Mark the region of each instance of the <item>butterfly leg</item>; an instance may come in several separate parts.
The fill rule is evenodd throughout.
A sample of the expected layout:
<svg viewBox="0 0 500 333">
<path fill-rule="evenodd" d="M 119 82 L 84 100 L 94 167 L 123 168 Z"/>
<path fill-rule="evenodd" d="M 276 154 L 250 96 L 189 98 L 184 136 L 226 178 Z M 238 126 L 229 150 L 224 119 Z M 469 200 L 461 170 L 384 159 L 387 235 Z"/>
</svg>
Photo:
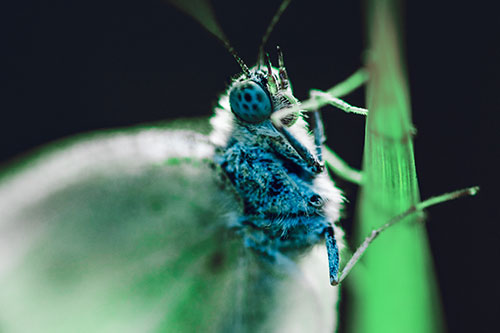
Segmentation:
<svg viewBox="0 0 500 333">
<path fill-rule="evenodd" d="M 313 132 L 317 158 L 322 163 L 324 159 L 327 165 L 335 174 L 344 179 L 359 185 L 361 184 L 361 171 L 355 169 L 351 167 L 344 161 L 332 150 L 328 147 L 323 145 L 326 140 L 326 137 L 324 133 L 324 128 L 321 116 L 321 111 L 319 111 L 313 112 Z"/>
<path fill-rule="evenodd" d="M 290 133 L 287 129 L 282 126 L 276 126 L 276 128 L 283 136 L 288 144 L 293 149 L 289 149 L 285 146 L 278 146 L 283 143 L 281 143 L 275 140 L 270 142 L 279 154 L 288 159 L 295 160 L 300 159 L 306 163 L 308 168 L 313 174 L 317 174 L 323 171 L 324 167 L 323 163 Z"/>
<path fill-rule="evenodd" d="M 368 73 L 366 69 L 361 68 L 354 73 L 352 75 L 342 82 L 329 89 L 327 92 L 330 96 L 335 97 L 341 97 L 349 94 L 360 87 L 365 84 L 368 79 Z"/>
<path fill-rule="evenodd" d="M 447 193 L 434 197 L 432 197 L 424 201 L 418 203 L 412 206 L 402 213 L 396 216 L 380 227 L 374 230 L 368 235 L 360 246 L 356 250 L 343 269 L 338 280 L 338 283 L 342 282 L 362 256 L 366 251 L 369 246 L 381 233 L 397 223 L 412 215 L 423 212 L 425 208 L 444 202 L 467 196 L 472 196 L 478 193 L 479 187 L 475 186 L 469 188 Z"/>
<path fill-rule="evenodd" d="M 303 102 L 303 106 L 307 109 L 312 110 L 317 109 L 325 105 L 331 105 L 340 109 L 348 113 L 354 113 L 367 116 L 368 110 L 358 107 L 353 106 L 342 100 L 339 97 L 346 95 L 360 87 L 368 80 L 368 72 L 364 69 L 360 69 L 344 81 L 326 91 L 314 89 L 310 90 L 310 99 Z M 308 108 L 309 105 L 315 105 L 312 108 Z"/>
<path fill-rule="evenodd" d="M 313 129 L 314 141 L 316 150 L 317 158 L 320 162 L 323 162 L 323 145 L 326 140 L 326 137 L 324 131 L 324 127 L 321 115 L 321 111 L 317 110 L 316 112 L 313 112 Z"/>
<path fill-rule="evenodd" d="M 338 274 L 339 270 L 339 252 L 338 248 L 334 234 L 333 227 L 330 225 L 325 228 L 324 234 L 326 242 L 329 266 L 330 284 L 334 286 L 339 283 L 339 278 Z"/>
<path fill-rule="evenodd" d="M 332 150 L 329 147 L 325 146 L 323 155 L 327 165 L 331 170 L 333 172 L 338 176 L 343 179 L 349 181 L 358 185 L 362 185 L 362 173 L 361 171 L 351 167 Z"/>
</svg>

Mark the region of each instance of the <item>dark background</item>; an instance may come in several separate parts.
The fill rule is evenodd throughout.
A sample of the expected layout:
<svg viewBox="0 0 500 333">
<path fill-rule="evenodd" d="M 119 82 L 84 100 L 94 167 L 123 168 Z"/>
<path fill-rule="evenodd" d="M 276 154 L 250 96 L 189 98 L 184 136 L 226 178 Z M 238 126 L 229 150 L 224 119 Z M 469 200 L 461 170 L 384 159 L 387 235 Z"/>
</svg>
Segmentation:
<svg viewBox="0 0 500 333">
<path fill-rule="evenodd" d="M 78 133 L 177 118 L 210 115 L 218 96 L 240 69 L 222 45 L 197 23 L 160 0 L 136 1 L 61 1 L 46 2 L 29 1 L 17 2 L 2 10 L 2 84 L 0 135 L 0 163 L 4 164 L 46 143 Z M 428 229 L 449 330 L 453 332 L 468 331 L 493 331 L 500 313 L 500 292 L 496 270 L 500 255 L 500 210 L 495 191 L 498 185 L 494 168 L 499 158 L 497 116 L 499 110 L 500 30 L 494 9 L 481 6 L 481 2 L 450 3 L 411 1 L 403 11 L 406 57 L 415 126 L 418 130 L 414 145 L 422 198 L 446 191 L 478 184 L 483 188 L 477 197 L 444 204 L 429 210 Z M 267 48 L 275 60 L 274 45 L 279 44 L 284 51 L 288 71 L 298 99 L 307 98 L 309 88 L 326 89 L 341 81 L 361 66 L 366 45 L 363 6 L 355 1 L 296 1 L 291 4 L 272 34 Z M 260 40 L 280 1 L 216 1 L 213 6 L 223 29 L 235 48 L 249 65 L 254 65 Z M 331 108 L 324 111 L 330 145 L 353 166 L 360 167 L 364 132 L 364 119 Z M 363 90 L 345 98 L 354 105 L 364 106 Z M 356 197 L 356 186 L 339 181 L 352 203 Z M 350 204 L 345 225 L 349 232 L 353 205 Z"/>
</svg>

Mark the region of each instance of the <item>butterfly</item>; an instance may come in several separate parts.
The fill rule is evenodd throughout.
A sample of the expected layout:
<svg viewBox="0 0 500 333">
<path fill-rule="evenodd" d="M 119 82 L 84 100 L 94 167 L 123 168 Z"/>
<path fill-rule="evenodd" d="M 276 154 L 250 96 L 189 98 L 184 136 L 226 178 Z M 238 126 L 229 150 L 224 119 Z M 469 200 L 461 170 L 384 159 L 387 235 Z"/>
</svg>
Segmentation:
<svg viewBox="0 0 500 333">
<path fill-rule="evenodd" d="M 218 129 L 209 137 L 189 130 L 151 129 L 97 134 L 47 151 L 3 179 L 0 192 L 2 242 L 0 315 L 0 325 L 4 331 L 93 331 L 240 331 L 302 329 L 318 328 L 315 331 L 330 331 L 334 325 L 333 312 L 337 291 L 329 286 L 327 254 L 315 248 L 305 258 L 299 249 L 316 244 L 327 230 L 332 233 L 332 225 L 320 219 L 318 208 L 324 205 L 325 196 L 332 196 L 332 219 L 337 220 L 341 195 L 324 173 L 321 194 L 312 191 L 298 201 L 288 203 L 287 210 L 293 210 L 293 204 L 304 203 L 314 211 L 277 212 L 277 217 L 268 222 L 294 215 L 315 214 L 321 229 L 311 233 L 299 248 L 294 244 L 302 233 L 295 233 L 295 240 L 278 234 L 286 230 L 275 231 L 272 236 L 280 246 L 298 252 L 293 262 L 273 245 L 265 256 L 259 253 L 265 246 L 264 241 L 253 247 L 247 244 L 265 235 L 251 233 L 253 226 L 242 227 L 256 219 L 241 221 L 251 205 L 239 202 L 241 195 L 235 193 L 234 182 L 221 179 L 221 175 L 232 177 L 226 162 L 234 158 L 219 152 L 230 129 L 224 128 L 235 122 L 227 105 L 228 96 L 223 96 L 218 109 L 220 115 L 212 121 Z M 312 187 L 312 180 L 320 171 L 319 164 L 304 175 L 296 173 L 295 180 L 285 187 L 285 168 L 303 168 L 300 156 L 281 132 L 274 132 L 269 138 L 280 136 L 293 157 L 266 162 L 268 158 L 275 158 L 268 149 L 257 155 L 261 171 L 276 165 L 284 178 L 274 180 L 278 194 L 282 186 L 290 189 L 300 181 L 302 190 Z M 273 103 L 282 98 L 285 104 L 293 100 L 290 87 L 279 86 Z M 304 121 L 293 115 L 289 120 L 307 137 Z M 237 99 L 245 98 L 250 91 L 241 86 Z M 260 96 L 270 103 L 268 91 L 262 91 Z M 241 80 L 234 84 L 244 85 L 255 81 Z M 262 200 L 253 204 L 257 208 L 267 203 Z M 267 72 L 273 79 L 281 74 Z M 255 71 L 255 75 L 261 77 L 265 71 Z M 259 181 L 254 177 L 243 184 Z M 260 148 L 256 143 L 248 152 Z M 338 256 L 338 250 L 332 247 L 333 254 Z M 340 241 L 341 233 L 338 229 L 336 237 Z M 285 205 L 284 201 L 270 206 Z M 296 189 L 291 194 L 300 195 Z"/>
</svg>

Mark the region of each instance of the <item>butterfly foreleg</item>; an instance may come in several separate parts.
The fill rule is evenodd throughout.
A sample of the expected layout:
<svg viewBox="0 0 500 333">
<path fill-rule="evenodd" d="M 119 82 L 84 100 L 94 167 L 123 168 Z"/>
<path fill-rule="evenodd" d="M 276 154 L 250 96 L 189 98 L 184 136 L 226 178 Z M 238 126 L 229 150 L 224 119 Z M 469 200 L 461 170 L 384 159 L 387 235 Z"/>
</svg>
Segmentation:
<svg viewBox="0 0 500 333">
<path fill-rule="evenodd" d="M 286 128 L 279 126 L 277 128 L 282 135 L 286 140 L 273 140 L 272 144 L 274 151 L 286 159 L 291 160 L 297 162 L 302 165 L 303 165 L 305 161 L 305 167 L 312 175 L 316 175 L 324 170 L 324 166 L 322 162 L 291 134 Z"/>
</svg>

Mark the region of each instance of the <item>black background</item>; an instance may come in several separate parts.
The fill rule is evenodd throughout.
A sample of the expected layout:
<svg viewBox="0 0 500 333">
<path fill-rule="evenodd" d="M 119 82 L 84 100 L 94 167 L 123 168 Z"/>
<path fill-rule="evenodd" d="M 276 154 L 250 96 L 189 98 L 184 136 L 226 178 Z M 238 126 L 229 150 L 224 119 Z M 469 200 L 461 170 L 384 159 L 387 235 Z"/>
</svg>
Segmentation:
<svg viewBox="0 0 500 333">
<path fill-rule="evenodd" d="M 221 44 L 194 21 L 162 1 L 59 1 L 47 2 L 23 1 L 2 10 L 2 88 L 0 131 L 0 163 L 8 164 L 14 158 L 46 143 L 78 133 L 182 117 L 209 116 L 218 96 L 240 69 Z M 403 10 L 405 48 L 414 123 L 418 131 L 415 141 L 416 164 L 423 198 L 446 191 L 478 184 L 483 188 L 477 197 L 444 204 L 429 210 L 428 229 L 449 331 L 494 331 L 496 317 L 500 317 L 500 295 L 496 270 L 500 255 L 500 210 L 495 191 L 497 184 L 495 166 L 499 158 L 497 116 L 499 110 L 500 30 L 495 9 L 482 6 L 480 2 L 440 2 L 410 1 Z M 326 89 L 339 82 L 361 66 L 366 43 L 363 5 L 355 1 L 297 1 L 292 3 L 273 32 L 267 48 L 275 60 L 274 46 L 279 44 L 284 51 L 288 71 L 298 99 L 307 98 L 309 88 Z M 223 29 L 235 48 L 249 65 L 253 65 L 260 40 L 280 1 L 216 1 L 213 6 Z M 351 164 L 360 168 L 364 131 L 364 119 L 328 108 L 324 113 L 330 146 Z M 363 90 L 345 98 L 354 105 L 364 106 Z M 351 202 L 355 202 L 357 188 L 353 185 L 340 182 Z M 348 232 L 353 203 L 345 223 Z"/>
</svg>

